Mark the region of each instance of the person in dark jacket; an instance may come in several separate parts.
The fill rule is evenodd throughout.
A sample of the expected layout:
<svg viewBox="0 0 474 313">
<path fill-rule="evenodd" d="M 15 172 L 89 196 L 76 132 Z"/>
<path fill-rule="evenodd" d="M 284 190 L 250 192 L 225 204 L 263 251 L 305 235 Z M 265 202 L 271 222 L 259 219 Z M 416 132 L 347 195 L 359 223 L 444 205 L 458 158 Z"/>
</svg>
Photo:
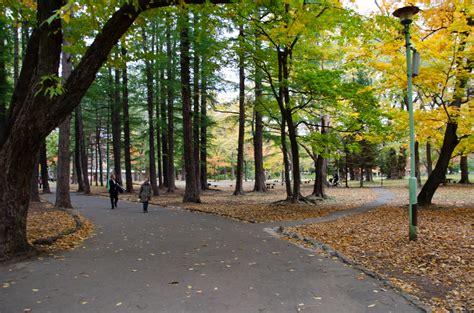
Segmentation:
<svg viewBox="0 0 474 313">
<path fill-rule="evenodd" d="M 114 174 L 112 174 L 109 181 L 109 192 L 111 203 L 111 209 L 113 209 L 117 208 L 118 198 L 118 196 L 119 192 L 123 192 L 123 189 L 121 185 L 117 182 Z"/>
<path fill-rule="evenodd" d="M 152 191 L 151 186 L 148 179 L 146 179 L 142 185 L 141 185 L 139 193 L 139 199 L 143 204 L 143 213 L 147 213 L 148 211 L 148 205 L 150 198 L 151 200 Z"/>
</svg>

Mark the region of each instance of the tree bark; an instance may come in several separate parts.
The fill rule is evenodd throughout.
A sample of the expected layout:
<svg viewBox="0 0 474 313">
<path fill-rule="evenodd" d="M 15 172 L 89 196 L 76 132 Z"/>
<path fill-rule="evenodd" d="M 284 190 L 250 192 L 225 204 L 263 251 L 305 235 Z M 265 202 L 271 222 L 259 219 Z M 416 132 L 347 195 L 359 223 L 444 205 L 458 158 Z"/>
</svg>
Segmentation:
<svg viewBox="0 0 474 313">
<path fill-rule="evenodd" d="M 7 59 L 5 42 L 6 40 L 6 32 L 2 31 L 0 33 L 0 145 L 4 141 L 4 137 L 6 117 L 6 109 L 7 95 L 8 85 L 7 80 L 6 61 Z M 0 29 L 5 29 L 5 23 L 2 21 L 0 21 Z"/>
<path fill-rule="evenodd" d="M 287 143 L 286 134 L 286 124 L 284 119 L 282 118 L 280 134 L 281 140 L 281 146 L 283 155 L 284 163 L 284 178 L 286 191 L 287 195 L 287 199 L 291 199 L 293 194 L 292 191 L 290 175 L 290 168 L 291 168 L 288 155 Z"/>
<path fill-rule="evenodd" d="M 166 117 L 167 119 L 166 110 L 166 86 L 164 62 L 160 60 L 156 60 L 156 69 L 155 67 L 156 75 L 156 81 L 157 99 L 156 103 L 157 117 L 157 126 L 159 129 L 157 142 L 160 146 L 158 153 L 159 172 L 160 180 L 160 187 L 168 188 L 168 159 L 167 124 Z M 161 57 L 163 50 L 163 38 L 157 35 L 156 46 L 157 54 Z"/>
<path fill-rule="evenodd" d="M 112 138 L 114 166 L 114 171 L 116 179 L 119 183 L 122 183 L 121 162 L 121 123 L 120 114 L 121 109 L 120 88 L 120 70 L 116 66 L 114 76 L 114 98 L 111 117 L 112 127 Z"/>
<path fill-rule="evenodd" d="M 30 202 L 40 202 L 38 183 L 39 183 L 39 176 L 40 178 L 38 164 L 39 166 L 39 152 L 37 156 L 37 161 L 34 166 L 33 170 L 33 174 L 31 178 L 30 193 Z"/>
<path fill-rule="evenodd" d="M 431 143 L 428 141 L 426 144 L 426 151 L 427 169 L 427 175 L 430 176 L 432 172 L 432 167 L 433 163 L 432 162 L 431 147 Z"/>
<path fill-rule="evenodd" d="M 158 196 L 159 194 L 159 190 L 157 182 L 156 170 L 155 153 L 155 145 L 154 114 L 153 109 L 154 111 L 153 79 L 153 75 L 152 66 L 149 60 L 145 58 L 146 85 L 147 87 L 147 108 L 148 112 L 149 134 L 149 160 L 150 182 L 153 191 L 153 195 Z M 146 43 L 147 39 L 146 29 L 142 28 L 142 34 L 144 42 L 144 46 L 143 48 L 146 55 L 148 51 Z"/>
<path fill-rule="evenodd" d="M 199 45 L 197 39 L 199 32 L 199 18 L 197 13 L 194 13 L 193 26 L 193 43 L 194 47 L 193 64 L 193 137 L 194 145 L 193 149 L 195 164 L 196 164 L 195 169 L 197 188 L 201 190 L 200 175 L 200 136 L 199 132 L 200 128 L 200 115 L 199 117 L 200 109 L 199 97 L 200 93 L 199 83 L 200 77 L 200 52 Z"/>
<path fill-rule="evenodd" d="M 265 179 L 266 179 L 265 174 L 263 163 L 263 126 L 262 115 L 260 111 L 261 109 L 260 107 L 263 96 L 262 76 L 261 69 L 257 66 L 255 66 L 255 101 L 254 105 L 255 117 L 255 130 L 253 140 L 254 147 L 255 179 L 254 187 L 253 192 L 265 192 L 267 191 Z M 260 48 L 258 40 L 254 41 L 258 50 Z"/>
<path fill-rule="evenodd" d="M 466 155 L 462 155 L 460 158 L 460 162 L 461 178 L 459 182 L 461 184 L 470 184 L 468 166 L 468 156 Z"/>
<path fill-rule="evenodd" d="M 156 35 L 156 24 L 153 20 L 152 25 L 151 38 L 151 54 L 153 58 L 150 62 L 150 66 L 152 70 L 152 75 L 154 82 L 154 87 L 156 91 L 154 91 L 155 112 L 156 140 L 156 152 L 157 174 L 157 180 L 158 188 L 164 188 L 163 181 L 162 153 L 161 136 L 162 132 L 160 112 L 160 100 L 161 96 L 159 90 L 160 92 L 160 85 L 159 72 L 155 69 L 157 69 L 158 63 L 156 59 L 157 55 L 156 53 L 159 49 L 157 44 Z"/>
<path fill-rule="evenodd" d="M 165 69 L 162 62 L 160 65 L 159 71 L 160 91 L 161 94 L 160 99 L 161 135 L 162 152 L 163 176 L 163 186 L 168 189 L 169 185 L 169 172 L 168 168 L 169 160 L 168 142 L 168 138 L 167 107 L 166 103 L 167 91 L 166 93 L 167 84 L 165 78 Z M 161 51 L 161 44 L 160 46 L 160 53 Z"/>
<path fill-rule="evenodd" d="M 193 132 L 191 116 L 191 101 L 190 78 L 190 61 L 189 52 L 190 51 L 188 17 L 186 11 L 180 18 L 181 25 L 180 38 L 181 89 L 182 101 L 183 123 L 183 131 L 184 161 L 186 176 L 186 184 L 183 202 L 201 203 L 198 186 L 195 167 L 198 164 L 195 164 L 193 148 Z"/>
<path fill-rule="evenodd" d="M 69 150 L 71 117 L 69 116 L 59 125 L 58 153 L 56 198 L 55 207 L 72 208 L 70 197 L 70 155 Z M 63 56 L 67 61 L 63 60 L 63 77 L 67 79 L 67 63 L 71 61 L 68 55 L 63 52 Z"/>
<path fill-rule="evenodd" d="M 239 47 L 240 51 L 239 56 L 239 122 L 238 139 L 237 162 L 236 184 L 235 188 L 234 195 L 239 195 L 243 194 L 243 181 L 242 183 L 244 157 L 245 115 L 245 82 L 244 59 L 244 53 L 242 48 L 244 37 L 244 32 L 243 25 L 239 25 L 239 40 L 240 44 Z"/>
<path fill-rule="evenodd" d="M 71 115 L 68 115 L 59 126 L 58 153 L 58 158 L 56 184 L 56 201 L 54 205 L 61 208 L 72 208 L 70 192 L 70 187 L 71 165 L 70 162 L 69 145 L 71 134 Z M 72 68 L 71 56 L 69 53 L 62 51 L 62 75 L 63 81 L 67 80 L 71 74 Z M 67 41 L 63 43 L 67 46 Z"/>
<path fill-rule="evenodd" d="M 122 94 L 123 118 L 124 140 L 124 149 L 125 169 L 126 183 L 125 187 L 127 192 L 132 193 L 133 191 L 133 183 L 131 167 L 130 142 L 130 133 L 129 110 L 129 102 L 128 79 L 127 63 L 125 60 L 124 65 L 122 72 Z M 123 57 L 126 58 L 126 49 L 122 47 L 121 52 Z"/>
<path fill-rule="evenodd" d="M 206 57 L 204 54 L 202 58 L 201 75 L 201 94 L 200 117 L 200 155 L 200 177 L 201 189 L 204 190 L 209 189 L 208 183 L 207 166 L 207 108 L 207 83 L 206 62 Z"/>
<path fill-rule="evenodd" d="M 84 177 L 81 159 L 81 141 L 79 127 L 79 118 L 77 113 L 78 109 L 76 107 L 74 117 L 75 137 L 74 160 L 74 164 L 76 172 L 76 176 L 78 187 L 77 192 L 84 192 L 85 188 L 83 177 Z"/>
<path fill-rule="evenodd" d="M 434 194 L 439 185 L 444 181 L 445 177 L 446 171 L 448 167 L 452 152 L 453 152 L 459 141 L 456 133 L 458 125 L 454 123 L 448 123 L 446 128 L 444 137 L 443 142 L 437 163 L 432 173 L 428 178 L 426 182 L 418 195 L 417 200 L 419 205 L 422 206 L 430 205 Z"/>
<path fill-rule="evenodd" d="M 42 191 L 45 193 L 50 194 L 51 192 L 49 184 L 49 177 L 47 159 L 46 140 L 43 140 L 43 142 L 40 149 L 39 158 L 41 170 Z"/>
<path fill-rule="evenodd" d="M 325 191 L 326 187 L 327 175 L 327 159 L 323 155 L 319 154 L 316 161 L 316 178 L 313 191 L 312 196 L 323 198 L 328 198 Z M 324 114 L 321 118 L 321 133 L 323 137 L 327 134 L 328 129 L 329 125 L 329 116 Z"/>
<path fill-rule="evenodd" d="M 168 132 L 168 192 L 173 194 L 176 189 L 175 180 L 174 152 L 174 88 L 175 78 L 173 65 L 173 46 L 171 40 L 171 19 L 167 14 L 166 38 L 167 60 L 167 82 L 168 80 L 167 88 Z"/>
<path fill-rule="evenodd" d="M 76 137 L 79 143 L 79 157 L 80 165 L 82 173 L 82 178 L 84 186 L 84 191 L 83 189 L 84 194 L 90 194 L 90 186 L 88 174 L 88 162 L 86 150 L 85 145 L 85 140 L 83 126 L 82 110 L 80 104 L 76 109 L 75 114 L 76 112 L 76 120 L 77 126 L 76 130 L 78 133 Z"/>
<path fill-rule="evenodd" d="M 415 141 L 415 173 L 417 181 L 418 187 L 421 187 L 422 185 L 421 178 L 420 165 L 419 146 L 419 145 L 418 141 Z"/>
</svg>

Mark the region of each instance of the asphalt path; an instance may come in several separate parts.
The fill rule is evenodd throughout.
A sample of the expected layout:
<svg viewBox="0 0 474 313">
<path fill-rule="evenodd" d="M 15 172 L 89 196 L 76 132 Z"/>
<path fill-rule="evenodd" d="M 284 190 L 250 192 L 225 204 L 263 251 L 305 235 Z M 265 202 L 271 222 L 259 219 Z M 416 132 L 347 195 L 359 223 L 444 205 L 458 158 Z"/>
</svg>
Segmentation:
<svg viewBox="0 0 474 313">
<path fill-rule="evenodd" d="M 270 225 L 244 223 L 214 215 L 190 212 L 185 210 L 164 208 L 151 205 L 147 214 L 142 213 L 140 204 L 120 201 L 116 210 L 110 210 L 108 198 L 73 194 L 72 199 L 74 207 L 96 224 L 96 234 L 77 249 L 21 262 L 0 265 L 0 308 L 0 312 L 207 312 L 405 312 L 422 311 L 396 292 L 383 287 L 381 283 L 336 259 L 319 255 L 273 236 L 263 230 Z"/>
</svg>

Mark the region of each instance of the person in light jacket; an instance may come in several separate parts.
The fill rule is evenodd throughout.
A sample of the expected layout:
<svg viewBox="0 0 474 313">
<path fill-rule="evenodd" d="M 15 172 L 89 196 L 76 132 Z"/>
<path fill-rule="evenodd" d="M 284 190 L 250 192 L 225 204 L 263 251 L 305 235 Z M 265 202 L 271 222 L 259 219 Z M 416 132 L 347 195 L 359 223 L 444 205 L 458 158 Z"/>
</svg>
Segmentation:
<svg viewBox="0 0 474 313">
<path fill-rule="evenodd" d="M 142 185 L 141 185 L 139 193 L 139 199 L 143 204 L 143 213 L 147 213 L 148 212 L 148 208 L 149 200 L 151 199 L 152 191 L 151 186 L 148 179 L 146 179 Z"/>
</svg>

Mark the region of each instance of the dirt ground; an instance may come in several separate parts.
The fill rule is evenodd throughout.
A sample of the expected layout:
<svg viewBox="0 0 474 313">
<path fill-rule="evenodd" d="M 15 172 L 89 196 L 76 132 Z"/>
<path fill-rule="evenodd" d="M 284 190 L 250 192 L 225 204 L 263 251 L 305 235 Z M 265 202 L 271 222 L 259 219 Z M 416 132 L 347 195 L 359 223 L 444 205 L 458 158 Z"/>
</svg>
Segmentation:
<svg viewBox="0 0 474 313">
<path fill-rule="evenodd" d="M 201 196 L 202 203 L 182 203 L 184 187 L 178 183 L 178 189 L 172 194 L 162 191 L 160 196 L 155 196 L 149 203 L 169 207 L 179 207 L 187 209 L 221 215 L 247 222 L 266 222 L 292 220 L 299 220 L 327 215 L 335 211 L 354 208 L 375 199 L 375 194 L 371 188 L 347 188 L 338 187 L 327 188 L 328 198 L 323 201 L 316 201 L 316 204 L 310 203 L 301 203 L 293 204 L 277 202 L 286 198 L 285 186 L 275 182 L 271 189 L 264 193 L 250 192 L 253 186 L 249 181 L 244 185 L 245 195 L 233 196 L 233 182 L 228 181 L 211 183 L 211 189 L 203 192 Z M 137 194 L 124 194 L 119 195 L 119 199 L 135 202 L 140 206 Z M 312 183 L 302 184 L 302 194 L 306 196 L 311 194 L 313 187 Z M 104 187 L 93 187 L 92 192 L 106 196 L 108 195 Z M 138 192 L 140 186 L 136 185 L 134 192 Z"/>
</svg>

